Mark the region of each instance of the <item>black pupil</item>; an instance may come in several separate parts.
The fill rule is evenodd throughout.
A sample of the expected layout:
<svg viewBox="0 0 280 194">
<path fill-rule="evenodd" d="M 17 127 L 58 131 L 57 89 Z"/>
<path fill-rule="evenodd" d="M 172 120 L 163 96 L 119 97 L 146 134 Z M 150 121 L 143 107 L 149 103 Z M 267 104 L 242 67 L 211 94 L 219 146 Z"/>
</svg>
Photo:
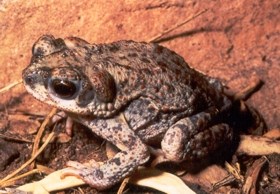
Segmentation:
<svg viewBox="0 0 280 194">
<path fill-rule="evenodd" d="M 56 79 L 52 81 L 52 85 L 53 89 L 56 93 L 57 94 L 62 97 L 67 98 L 72 97 L 76 92 L 76 88 L 75 84 L 69 81 Z"/>
</svg>

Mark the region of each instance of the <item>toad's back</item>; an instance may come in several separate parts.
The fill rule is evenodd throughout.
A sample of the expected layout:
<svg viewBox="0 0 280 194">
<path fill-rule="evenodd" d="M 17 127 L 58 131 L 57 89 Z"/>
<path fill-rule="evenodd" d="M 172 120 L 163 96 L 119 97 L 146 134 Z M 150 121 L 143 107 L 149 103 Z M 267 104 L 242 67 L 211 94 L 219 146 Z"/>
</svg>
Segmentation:
<svg viewBox="0 0 280 194">
<path fill-rule="evenodd" d="M 108 44 L 96 45 L 92 45 L 91 53 L 89 55 L 91 60 L 101 68 L 105 68 L 115 79 L 118 90 L 118 99 L 120 100 L 139 95 L 151 97 L 156 102 L 158 107 L 163 110 L 184 110 L 189 109 L 190 113 L 202 110 L 214 104 L 216 106 L 219 98 L 217 90 L 209 81 L 206 76 L 189 67 L 182 57 L 178 55 L 174 52 L 166 48 L 156 44 L 148 43 L 142 43 L 124 40 Z"/>
</svg>

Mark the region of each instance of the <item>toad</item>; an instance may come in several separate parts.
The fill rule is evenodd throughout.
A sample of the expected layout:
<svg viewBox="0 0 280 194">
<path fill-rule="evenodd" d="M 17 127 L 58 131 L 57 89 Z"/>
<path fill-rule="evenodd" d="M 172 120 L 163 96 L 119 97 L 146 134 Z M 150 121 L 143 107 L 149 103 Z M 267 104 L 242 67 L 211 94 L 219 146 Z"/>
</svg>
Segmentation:
<svg viewBox="0 0 280 194">
<path fill-rule="evenodd" d="M 77 37 L 70 37 L 63 39 L 54 37 L 50 35 L 44 35 L 37 40 L 33 46 L 31 62 L 22 74 L 26 90 L 37 99 L 63 111 L 74 120 L 90 128 L 92 132 L 116 146 L 120 151 L 112 158 L 99 165 L 87 166 L 74 161 L 68 164 L 73 167 L 65 171 L 65 175 L 75 175 L 97 189 L 107 189 L 133 172 L 136 168 L 149 160 L 151 153 L 150 148 L 160 148 L 166 159 L 173 162 L 194 161 L 199 160 L 210 155 L 228 143 L 232 138 L 233 131 L 223 118 L 228 114 L 232 104 L 231 100 L 224 94 L 222 83 L 216 79 L 205 75 L 195 70 L 188 65 L 181 56 L 170 50 L 157 44 L 124 40 L 106 44 L 91 44 Z"/>
</svg>

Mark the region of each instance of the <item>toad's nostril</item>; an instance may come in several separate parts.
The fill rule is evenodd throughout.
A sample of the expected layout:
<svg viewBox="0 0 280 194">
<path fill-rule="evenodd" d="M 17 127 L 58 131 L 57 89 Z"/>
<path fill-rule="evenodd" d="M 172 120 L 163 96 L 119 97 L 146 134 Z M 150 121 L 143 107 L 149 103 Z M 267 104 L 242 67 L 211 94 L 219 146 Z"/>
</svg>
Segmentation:
<svg viewBox="0 0 280 194">
<path fill-rule="evenodd" d="M 35 80 L 35 76 L 33 75 L 29 75 L 25 77 L 24 80 L 27 85 L 32 85 L 33 84 Z"/>
</svg>

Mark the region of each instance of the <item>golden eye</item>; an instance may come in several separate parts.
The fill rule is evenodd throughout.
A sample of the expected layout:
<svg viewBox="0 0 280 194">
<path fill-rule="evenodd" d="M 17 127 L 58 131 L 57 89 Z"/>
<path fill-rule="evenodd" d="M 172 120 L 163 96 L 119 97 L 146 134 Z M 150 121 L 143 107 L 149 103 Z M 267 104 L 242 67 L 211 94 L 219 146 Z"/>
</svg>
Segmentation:
<svg viewBox="0 0 280 194">
<path fill-rule="evenodd" d="M 51 81 L 51 87 L 53 91 L 54 91 L 56 95 L 62 98 L 67 99 L 75 97 L 75 95 L 77 92 L 78 88 L 77 88 L 75 83 L 71 82 L 72 81 L 57 79 L 55 79 Z"/>
</svg>

